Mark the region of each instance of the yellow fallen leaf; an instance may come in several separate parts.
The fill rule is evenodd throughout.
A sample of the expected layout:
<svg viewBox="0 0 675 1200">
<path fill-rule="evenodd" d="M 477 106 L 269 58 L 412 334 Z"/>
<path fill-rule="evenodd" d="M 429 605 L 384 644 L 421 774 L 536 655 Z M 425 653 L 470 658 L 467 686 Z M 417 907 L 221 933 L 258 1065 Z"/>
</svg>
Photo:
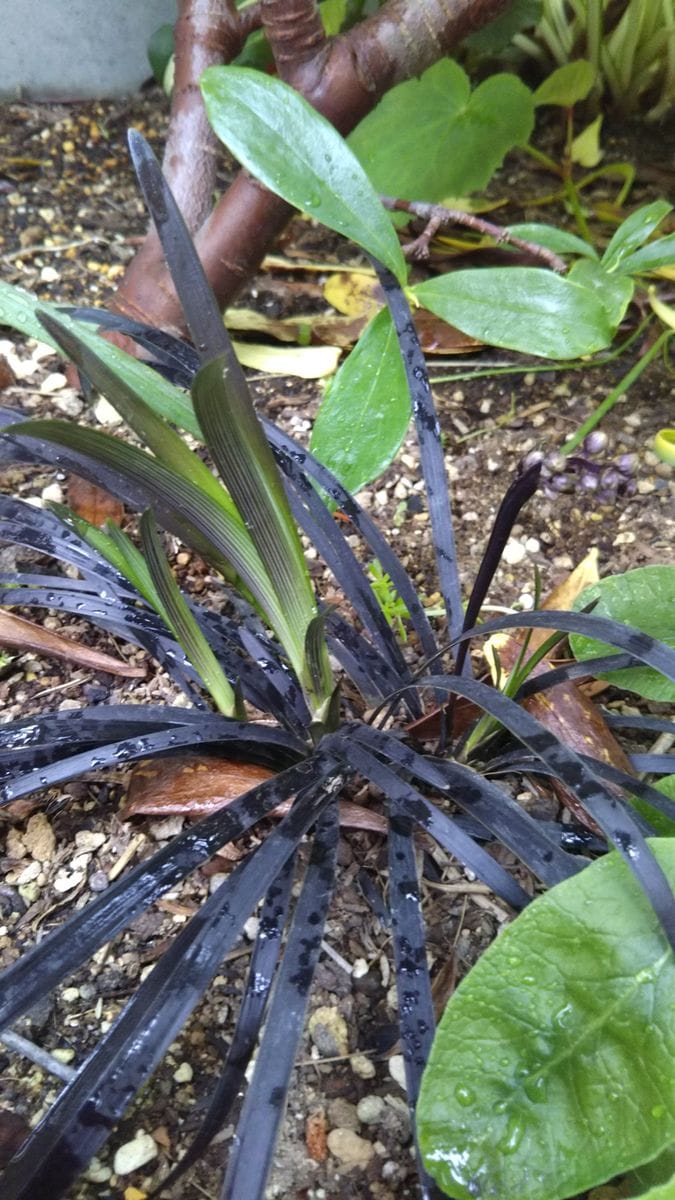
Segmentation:
<svg viewBox="0 0 675 1200">
<path fill-rule="evenodd" d="M 654 288 L 650 288 L 648 294 L 649 302 L 652 309 L 663 323 L 673 329 L 675 329 L 675 308 L 667 304 L 658 298 Z"/>
<path fill-rule="evenodd" d="M 383 307 L 384 299 L 377 279 L 350 271 L 333 274 L 327 279 L 323 290 L 324 298 L 339 312 L 351 317 L 372 316 Z"/>
<path fill-rule="evenodd" d="M 271 374 L 285 376 L 290 375 L 305 379 L 318 379 L 334 374 L 342 351 L 337 346 L 299 347 L 293 346 L 276 347 L 253 343 L 233 342 L 234 348 L 240 362 L 245 366 Z"/>
<path fill-rule="evenodd" d="M 599 581 L 598 561 L 599 553 L 597 548 L 593 547 L 569 575 L 558 584 L 542 602 L 542 608 L 552 610 L 570 610 L 578 596 L 588 587 L 593 585 Z M 544 631 L 544 636 L 548 636 L 548 631 Z"/>
</svg>

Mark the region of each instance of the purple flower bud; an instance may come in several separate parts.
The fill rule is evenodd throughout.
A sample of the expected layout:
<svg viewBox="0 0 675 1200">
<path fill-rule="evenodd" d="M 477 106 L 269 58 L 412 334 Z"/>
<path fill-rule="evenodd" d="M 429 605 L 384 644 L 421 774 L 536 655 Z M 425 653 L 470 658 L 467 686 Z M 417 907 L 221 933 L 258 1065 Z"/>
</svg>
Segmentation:
<svg viewBox="0 0 675 1200">
<path fill-rule="evenodd" d="M 612 466 L 603 471 L 600 480 L 601 486 L 605 489 L 610 492 L 616 491 L 620 484 L 623 482 L 621 474 Z"/>
<path fill-rule="evenodd" d="M 628 453 L 620 456 L 615 465 L 621 474 L 630 476 L 634 474 L 638 465 L 638 456 L 635 454 Z"/>
<path fill-rule="evenodd" d="M 603 432 L 598 430 L 594 430 L 585 437 L 583 444 L 583 448 L 586 453 L 590 455 L 596 455 L 601 453 L 606 450 L 608 443 L 608 436 Z"/>
<path fill-rule="evenodd" d="M 544 459 L 545 466 L 553 473 L 560 473 L 564 472 L 567 465 L 568 459 L 559 451 L 551 451 Z"/>
<path fill-rule="evenodd" d="M 526 454 L 523 458 L 520 465 L 522 471 L 526 471 L 531 468 L 542 463 L 544 460 L 544 456 L 542 452 L 537 450 L 533 450 Z"/>
<path fill-rule="evenodd" d="M 570 477 L 564 474 L 553 475 L 550 481 L 549 486 L 553 493 L 570 492 L 574 490 L 573 482 Z"/>
<path fill-rule="evenodd" d="M 587 491 L 594 491 L 598 488 L 599 482 L 599 478 L 596 472 L 589 470 L 585 470 L 580 473 L 579 478 L 579 485 L 582 490 Z"/>
</svg>

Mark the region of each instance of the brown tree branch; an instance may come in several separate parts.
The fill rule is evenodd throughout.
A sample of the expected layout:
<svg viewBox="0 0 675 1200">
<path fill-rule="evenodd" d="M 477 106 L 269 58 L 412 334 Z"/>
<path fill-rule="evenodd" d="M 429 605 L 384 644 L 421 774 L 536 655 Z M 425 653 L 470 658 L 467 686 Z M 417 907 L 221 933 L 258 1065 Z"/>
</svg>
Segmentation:
<svg viewBox="0 0 675 1200">
<path fill-rule="evenodd" d="M 282 76 L 346 136 L 392 85 L 419 74 L 453 48 L 467 34 L 491 20 L 508 5 L 509 0 L 390 0 L 375 14 L 342 36 L 327 40 L 319 26 L 315 0 L 260 0 L 259 10 Z M 242 171 L 194 236 L 197 248 L 220 306 L 225 307 L 259 264 L 293 210 Z M 182 330 L 182 313 L 165 268 L 136 271 L 134 261 L 115 299 L 118 310 L 169 330 Z"/>
<path fill-rule="evenodd" d="M 383 206 L 391 211 L 402 211 L 418 217 L 426 222 L 424 230 L 414 241 L 403 247 L 405 256 L 419 260 L 428 259 L 430 242 L 437 231 L 447 225 L 460 224 L 492 239 L 499 245 L 510 244 L 543 261 L 556 273 L 563 273 L 568 269 L 565 261 L 552 251 L 538 244 L 514 235 L 507 229 L 465 211 L 450 209 L 438 204 L 380 196 Z"/>
</svg>

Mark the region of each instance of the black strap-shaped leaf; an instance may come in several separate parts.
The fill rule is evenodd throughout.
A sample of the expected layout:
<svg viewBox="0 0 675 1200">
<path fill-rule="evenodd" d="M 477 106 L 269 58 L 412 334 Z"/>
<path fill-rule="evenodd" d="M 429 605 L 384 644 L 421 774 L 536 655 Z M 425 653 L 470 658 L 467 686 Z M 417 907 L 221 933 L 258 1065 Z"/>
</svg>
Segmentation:
<svg viewBox="0 0 675 1200">
<path fill-rule="evenodd" d="M 52 989 L 66 975 L 72 972 L 161 895 L 179 882 L 226 843 L 236 839 L 280 803 L 314 782 L 321 783 L 345 768 L 327 755 L 318 753 L 310 760 L 288 769 L 253 789 L 224 809 L 211 814 L 197 824 L 185 829 L 152 857 L 127 873 L 71 918 L 69 922 L 48 935 L 39 945 L 27 952 L 5 972 L 0 1000 L 0 1028 L 6 1027 Z"/>
<path fill-rule="evenodd" d="M 552 768 L 566 787 L 572 791 L 624 858 L 640 883 L 671 943 L 675 946 L 675 898 L 664 873 L 652 854 L 632 813 L 615 794 L 606 790 L 577 754 L 564 745 L 547 729 L 513 701 L 495 689 L 477 681 L 448 676 L 430 675 L 415 685 L 462 696 L 474 701 Z M 675 661 L 675 652 L 650 638 L 618 626 L 624 632 L 629 651 L 650 664 Z M 557 619 L 569 617 L 575 631 L 587 632 L 591 617 L 564 613 L 545 613 L 546 623 L 558 628 Z M 617 623 L 596 618 L 603 628 L 602 640 L 612 640 L 604 632 L 613 631 Z"/>
<path fill-rule="evenodd" d="M 426 365 L 408 303 L 398 282 L 392 274 L 375 259 L 371 259 L 376 271 L 392 316 L 410 391 L 420 453 L 420 461 L 426 485 L 426 493 L 440 587 L 446 609 L 449 630 L 453 638 L 459 636 L 464 619 L 458 566 L 441 433 L 430 387 Z"/>
<path fill-rule="evenodd" d="M 389 886 L 388 891 L 398 1004 L 398 1017 L 404 1061 L 407 1096 L 413 1130 L 415 1126 L 415 1111 L 423 1072 L 430 1052 L 435 1030 L 435 1021 L 431 987 L 426 957 L 426 939 L 412 833 L 413 823 L 406 814 L 406 806 L 392 800 L 390 807 L 390 829 L 388 845 Z M 417 1161 L 422 1200 L 438 1200 L 441 1194 L 425 1170 L 416 1144 Z"/>
<path fill-rule="evenodd" d="M 470 816 L 481 822 L 485 832 L 513 851 L 528 868 L 548 886 L 552 886 L 579 870 L 581 866 L 561 850 L 559 837 L 551 837 L 539 821 L 535 820 L 504 792 L 470 768 L 450 760 L 432 759 L 419 753 L 390 735 L 366 726 L 354 726 L 353 736 L 415 778 L 447 795 Z"/>
<path fill-rule="evenodd" d="M 375 784 L 389 800 L 403 805 L 407 816 L 423 828 L 451 854 L 476 875 L 498 895 L 517 910 L 523 908 L 531 898 L 500 864 L 446 815 L 435 806 L 399 772 L 398 764 L 391 761 L 385 764 L 354 737 L 338 733 L 330 742 L 331 747 L 342 753 L 344 760 Z"/>
<path fill-rule="evenodd" d="M 163 1192 L 172 1187 L 203 1154 L 214 1137 L 224 1125 L 244 1083 L 245 1073 L 256 1045 L 265 1013 L 275 971 L 281 952 L 281 940 L 289 908 L 293 878 L 294 858 L 290 857 L 269 889 L 260 911 L 259 926 L 237 1021 L 220 1076 L 209 1098 L 208 1107 L 197 1132 L 184 1155 L 163 1181 L 158 1191 Z"/>
<path fill-rule="evenodd" d="M 247 1091 L 221 1194 L 222 1200 L 258 1200 L 264 1193 L 264 1186 L 271 1165 L 274 1148 L 285 1109 L 285 1101 L 301 1035 L 313 976 L 319 958 L 325 921 L 334 885 L 338 834 L 337 806 L 334 799 L 318 822 L 307 872 L 293 916 L 282 961 L 279 968 L 252 1079 Z"/>
<path fill-rule="evenodd" d="M 199 914 L 184 927 L 71 1081 L 63 1090 L 39 1127 L 30 1135 L 18 1156 L 12 1161 L 3 1179 L 3 1200 L 45 1200 L 63 1196 L 76 1176 L 106 1140 L 112 1128 L 150 1075 L 194 1008 L 228 952 L 234 946 L 251 911 L 269 888 L 309 827 L 319 819 L 333 792 L 313 783 L 298 796 L 290 812 L 247 860 L 238 866 L 200 908 Z"/>
</svg>

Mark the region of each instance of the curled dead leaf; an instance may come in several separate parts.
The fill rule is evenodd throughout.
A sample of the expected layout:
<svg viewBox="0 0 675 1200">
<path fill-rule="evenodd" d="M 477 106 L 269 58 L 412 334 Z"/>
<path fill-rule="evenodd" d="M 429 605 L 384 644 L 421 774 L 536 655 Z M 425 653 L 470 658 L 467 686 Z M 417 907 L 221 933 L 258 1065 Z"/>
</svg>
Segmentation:
<svg viewBox="0 0 675 1200">
<path fill-rule="evenodd" d="M 195 756 L 161 760 L 144 760 L 136 764 L 132 772 L 123 814 L 125 819 L 139 815 L 168 816 L 172 814 L 200 817 L 224 807 L 252 788 L 272 777 L 274 773 L 264 766 L 228 759 Z M 349 801 L 341 801 L 339 805 L 340 821 L 342 826 L 381 833 L 387 832 L 387 822 L 382 815 Z M 288 810 L 291 802 L 285 802 L 274 809 L 269 816 L 282 817 Z"/>
<path fill-rule="evenodd" d="M 132 666 L 120 660 L 82 645 L 7 611 L 0 610 L 0 645 L 10 646 L 15 649 L 37 653 L 74 663 L 87 668 L 129 678 L 138 678 L 146 675 L 145 668 Z"/>
</svg>

